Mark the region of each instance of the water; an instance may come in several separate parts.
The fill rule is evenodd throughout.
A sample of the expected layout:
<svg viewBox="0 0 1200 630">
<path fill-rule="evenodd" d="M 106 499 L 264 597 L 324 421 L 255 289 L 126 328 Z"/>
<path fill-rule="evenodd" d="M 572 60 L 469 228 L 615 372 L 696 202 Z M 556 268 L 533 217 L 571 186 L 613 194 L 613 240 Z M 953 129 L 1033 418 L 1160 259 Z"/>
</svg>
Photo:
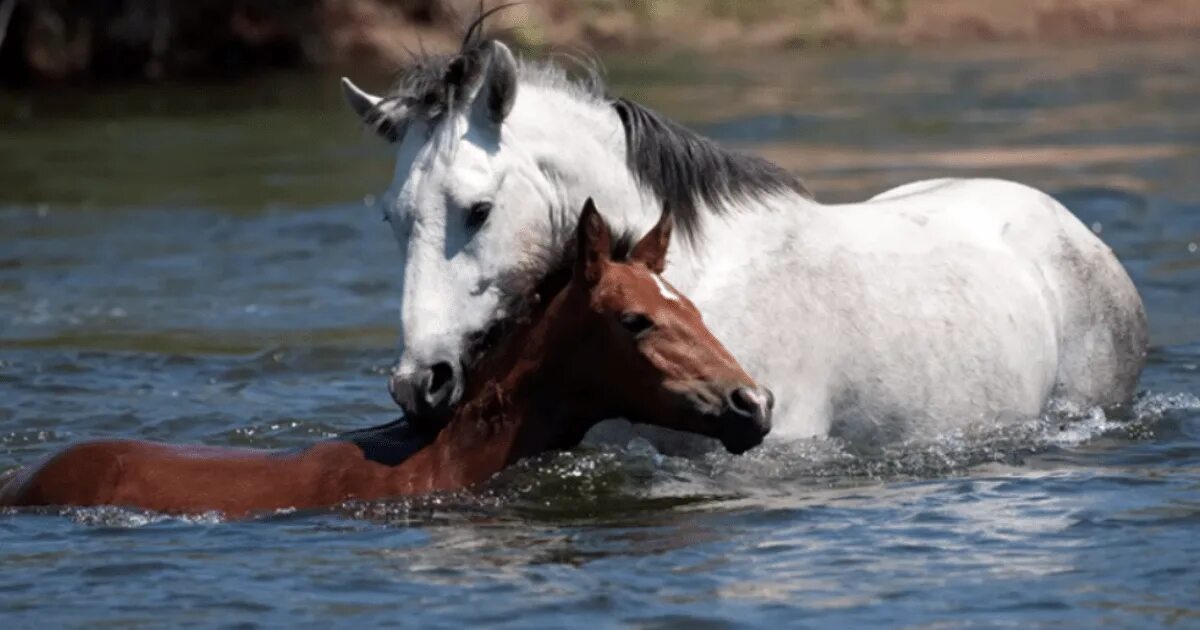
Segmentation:
<svg viewBox="0 0 1200 630">
<path fill-rule="evenodd" d="M 1117 251 L 1143 292 L 1151 318 L 1153 347 L 1136 406 L 1127 416 L 1042 421 L 1000 431 L 941 436 L 864 456 L 824 441 L 772 444 L 744 458 L 664 459 L 643 446 L 562 454 L 523 464 L 473 492 L 228 523 L 209 515 L 184 520 L 112 509 L 0 514 L 0 611 L 6 627 L 77 625 L 246 624 L 566 625 L 928 627 L 1034 626 L 1137 627 L 1200 625 L 1200 296 L 1200 84 L 1194 43 L 1066 49 L 994 48 L 955 52 L 769 56 L 727 60 L 608 60 L 615 90 L 645 101 L 725 141 L 762 152 L 796 170 L 828 201 L 860 198 L 913 178 L 950 174 L 1008 176 L 1043 187 L 1065 201 Z M 0 470 L 15 467 L 74 440 L 104 436 L 263 447 L 293 446 L 393 417 L 383 378 L 395 339 L 398 256 L 388 231 L 361 198 L 386 187 L 391 167 L 388 150 L 359 132 L 341 106 L 332 78 L 297 76 L 245 83 L 54 91 L 0 96 Z"/>
</svg>

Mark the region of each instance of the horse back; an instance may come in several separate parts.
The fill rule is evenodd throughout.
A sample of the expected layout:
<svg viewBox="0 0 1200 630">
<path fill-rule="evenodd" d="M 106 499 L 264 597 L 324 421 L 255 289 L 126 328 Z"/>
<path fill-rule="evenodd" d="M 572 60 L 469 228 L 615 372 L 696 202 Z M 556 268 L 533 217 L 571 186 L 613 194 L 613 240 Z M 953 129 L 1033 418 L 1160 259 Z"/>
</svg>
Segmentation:
<svg viewBox="0 0 1200 630">
<path fill-rule="evenodd" d="M 0 481 L 0 505 L 21 506 L 75 505 L 97 505 L 109 503 L 115 490 L 120 486 L 125 457 L 136 443 L 128 441 L 105 441 L 83 443 L 69 447 L 47 457 L 38 463 L 13 472 Z"/>
<path fill-rule="evenodd" d="M 216 511 L 240 514 L 310 501 L 303 476 L 297 474 L 296 457 L 291 454 L 251 449 L 174 445 L 132 440 L 108 440 L 82 443 L 68 447 L 37 464 L 17 472 L 0 491 L 0 503 L 17 506 L 86 506 L 113 505 L 173 513 Z"/>
<path fill-rule="evenodd" d="M 0 506 L 68 506 L 79 507 L 109 505 L 171 513 L 219 512 L 234 518 L 283 509 L 309 509 L 337 504 L 350 499 L 373 499 L 409 493 L 415 488 L 429 485 L 428 474 L 419 466 L 391 466 L 369 459 L 361 446 L 352 441 L 338 439 L 319 442 L 300 450 L 276 451 L 194 445 L 175 445 L 133 440 L 93 441 L 70 446 L 33 465 L 0 477 Z"/>
</svg>

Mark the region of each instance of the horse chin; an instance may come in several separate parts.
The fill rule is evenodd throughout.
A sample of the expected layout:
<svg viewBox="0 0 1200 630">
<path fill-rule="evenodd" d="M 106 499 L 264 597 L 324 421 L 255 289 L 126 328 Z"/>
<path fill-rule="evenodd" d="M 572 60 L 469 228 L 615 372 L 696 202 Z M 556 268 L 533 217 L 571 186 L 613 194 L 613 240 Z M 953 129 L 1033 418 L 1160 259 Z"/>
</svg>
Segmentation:
<svg viewBox="0 0 1200 630">
<path fill-rule="evenodd" d="M 738 417 L 728 413 L 717 414 L 701 413 L 699 422 L 692 422 L 669 425 L 668 428 L 717 440 L 731 454 L 740 455 L 760 445 L 767 434 L 763 429 L 746 423 L 744 418 Z"/>
<path fill-rule="evenodd" d="M 728 452 L 735 455 L 740 455 L 760 445 L 764 440 L 770 429 L 760 423 L 750 423 L 743 417 L 728 413 L 723 415 L 721 425 L 722 429 L 716 437 Z"/>
<path fill-rule="evenodd" d="M 407 406 L 402 407 L 403 417 L 414 428 L 427 435 L 436 435 L 450 421 L 452 409 L 447 405 L 433 407 L 423 403 L 413 405 L 411 409 Z"/>
<path fill-rule="evenodd" d="M 734 433 L 728 432 L 723 433 L 719 438 L 720 442 L 729 453 L 736 455 L 741 455 L 750 450 L 760 445 L 765 437 L 764 434 L 744 431 Z"/>
</svg>

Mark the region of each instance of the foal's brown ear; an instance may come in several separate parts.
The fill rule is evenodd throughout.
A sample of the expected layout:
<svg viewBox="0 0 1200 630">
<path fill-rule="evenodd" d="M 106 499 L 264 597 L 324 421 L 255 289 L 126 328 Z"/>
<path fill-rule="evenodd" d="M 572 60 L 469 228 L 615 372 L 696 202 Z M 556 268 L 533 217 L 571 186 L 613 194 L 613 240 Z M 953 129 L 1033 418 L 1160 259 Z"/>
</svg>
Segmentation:
<svg viewBox="0 0 1200 630">
<path fill-rule="evenodd" d="M 579 219 L 576 235 L 577 251 L 575 274 L 592 284 L 599 281 L 603 264 L 611 259 L 611 235 L 609 227 L 597 210 L 593 200 L 589 197 L 586 201 Z"/>
<path fill-rule="evenodd" d="M 666 265 L 666 256 L 670 241 L 673 228 L 673 215 L 665 208 L 656 224 L 636 245 L 630 255 L 630 260 L 641 263 L 657 274 L 662 274 Z"/>
</svg>

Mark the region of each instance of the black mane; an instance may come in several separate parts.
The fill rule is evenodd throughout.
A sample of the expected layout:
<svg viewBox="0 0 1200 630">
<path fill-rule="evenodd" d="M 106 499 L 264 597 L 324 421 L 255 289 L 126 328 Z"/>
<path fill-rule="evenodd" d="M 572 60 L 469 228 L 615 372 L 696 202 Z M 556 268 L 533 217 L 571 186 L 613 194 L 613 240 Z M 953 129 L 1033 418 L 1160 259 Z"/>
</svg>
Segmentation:
<svg viewBox="0 0 1200 630">
<path fill-rule="evenodd" d="M 700 236 L 700 208 L 705 205 L 712 213 L 721 214 L 729 212 L 729 206 L 743 199 L 759 199 L 776 193 L 791 192 L 811 198 L 810 193 L 799 178 L 765 159 L 725 149 L 716 143 L 641 105 L 623 98 L 616 98 L 612 104 L 621 119 L 625 132 L 627 165 L 640 183 L 650 188 L 673 214 L 676 224 L 687 238 L 694 240 Z"/>
</svg>

